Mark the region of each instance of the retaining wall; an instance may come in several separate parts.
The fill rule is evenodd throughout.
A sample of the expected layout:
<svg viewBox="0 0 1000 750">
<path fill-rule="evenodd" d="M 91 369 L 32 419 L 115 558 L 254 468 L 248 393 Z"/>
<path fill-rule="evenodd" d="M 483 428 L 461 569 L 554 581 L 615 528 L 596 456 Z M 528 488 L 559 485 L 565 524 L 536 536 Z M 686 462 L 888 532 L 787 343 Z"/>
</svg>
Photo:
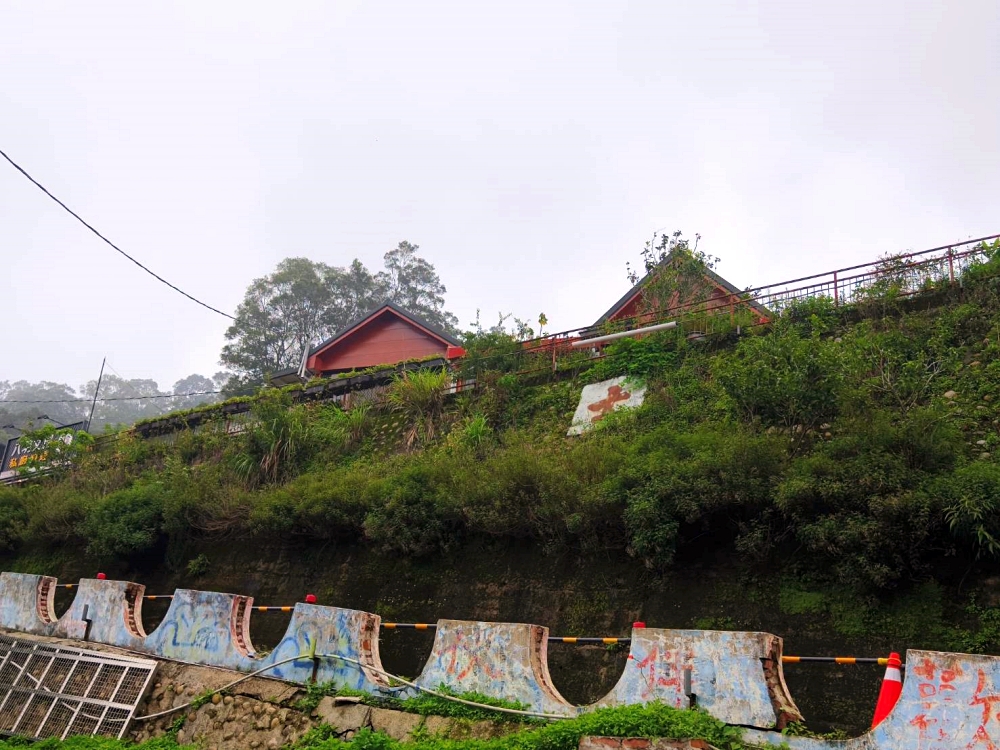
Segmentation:
<svg viewBox="0 0 1000 750">
<path fill-rule="evenodd" d="M 785 687 L 781 667 L 781 639 L 767 633 L 633 629 L 629 661 L 615 689 L 591 707 L 577 708 L 564 700 L 550 680 L 547 662 L 548 629 L 537 625 L 441 620 L 438 626 L 432 653 L 416 684 L 432 689 L 443 685 L 458 692 L 473 691 L 522 703 L 534 711 L 567 716 L 596 707 L 661 701 L 681 708 L 696 704 L 723 722 L 748 727 L 747 740 L 778 745 L 785 742 L 794 750 L 875 750 L 879 748 L 1000 748 L 1000 657 L 909 650 L 902 695 L 895 709 L 877 729 L 846 742 L 790 737 L 766 731 L 801 717 Z M 298 603 L 284 638 L 269 656 L 258 659 L 249 636 L 251 597 L 178 589 L 163 622 L 147 636 L 140 621 L 143 586 L 131 582 L 85 579 L 78 584 L 74 601 L 62 617 L 56 618 L 53 603 L 56 578 L 3 572 L 0 576 L 0 628 L 45 636 L 60 636 L 125 648 L 165 659 L 248 672 L 264 669 L 264 675 L 300 684 L 315 680 L 374 693 L 394 692 L 383 675 L 378 649 L 380 618 L 373 613 Z M 312 654 L 339 654 L 353 661 L 313 659 Z M 277 663 L 301 655 L 287 664 Z"/>
</svg>

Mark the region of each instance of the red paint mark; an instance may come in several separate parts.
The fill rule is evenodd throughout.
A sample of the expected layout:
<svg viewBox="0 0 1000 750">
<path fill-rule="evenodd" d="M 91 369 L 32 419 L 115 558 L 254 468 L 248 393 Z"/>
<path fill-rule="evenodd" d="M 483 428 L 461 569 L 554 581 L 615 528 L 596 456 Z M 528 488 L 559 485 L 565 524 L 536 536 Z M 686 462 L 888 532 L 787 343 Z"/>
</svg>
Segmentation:
<svg viewBox="0 0 1000 750">
<path fill-rule="evenodd" d="M 918 688 L 920 696 L 923 698 L 928 698 L 933 696 L 937 693 L 937 689 L 934 685 L 927 683 L 921 683 Z"/>
<path fill-rule="evenodd" d="M 980 726 L 977 730 L 972 741 L 966 745 L 967 750 L 978 747 L 985 747 L 986 750 L 1000 750 L 986 731 L 984 727 Z"/>
<path fill-rule="evenodd" d="M 989 723 L 994 704 L 1000 702 L 1000 695 L 994 694 L 985 696 L 981 695 L 986 686 L 986 677 L 984 669 L 979 669 L 977 685 L 972 701 L 970 702 L 970 706 L 983 705 L 983 712 L 982 725 Z"/>
<path fill-rule="evenodd" d="M 931 659 L 925 658 L 922 663 L 917 666 L 913 669 L 913 673 L 928 680 L 933 680 L 935 677 L 935 667 Z"/>
<path fill-rule="evenodd" d="M 588 411 L 595 412 L 593 422 L 598 422 L 615 408 L 616 404 L 627 401 L 631 397 L 631 393 L 622 389 L 620 385 L 612 385 L 608 390 L 606 398 L 588 405 Z"/>
<path fill-rule="evenodd" d="M 919 714 L 910 721 L 910 725 L 918 728 L 921 739 L 927 739 L 927 731 L 930 725 L 937 724 L 938 720 L 934 718 L 927 719 L 926 714 Z"/>
</svg>

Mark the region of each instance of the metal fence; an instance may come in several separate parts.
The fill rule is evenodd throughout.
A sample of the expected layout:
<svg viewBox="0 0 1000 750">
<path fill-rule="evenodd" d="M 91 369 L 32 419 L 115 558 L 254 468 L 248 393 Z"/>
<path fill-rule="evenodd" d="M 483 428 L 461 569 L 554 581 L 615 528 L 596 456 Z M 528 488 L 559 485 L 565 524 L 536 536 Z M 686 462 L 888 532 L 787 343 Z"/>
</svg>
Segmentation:
<svg viewBox="0 0 1000 750">
<path fill-rule="evenodd" d="M 151 660 L 129 658 L 93 651 L 68 648 L 45 643 L 0 636 L 0 734 L 24 736 L 38 739 L 86 735 L 122 738 L 153 676 L 157 663 Z"/>
</svg>

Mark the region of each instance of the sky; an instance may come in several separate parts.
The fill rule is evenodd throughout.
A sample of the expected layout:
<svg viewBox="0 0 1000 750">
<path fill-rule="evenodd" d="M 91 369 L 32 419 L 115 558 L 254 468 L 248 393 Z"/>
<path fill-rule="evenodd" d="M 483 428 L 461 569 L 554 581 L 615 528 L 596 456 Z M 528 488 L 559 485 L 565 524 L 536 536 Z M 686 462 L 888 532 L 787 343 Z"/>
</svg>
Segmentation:
<svg viewBox="0 0 1000 750">
<path fill-rule="evenodd" d="M 590 324 L 629 288 L 625 268 L 655 231 L 701 233 L 701 249 L 722 259 L 716 270 L 740 289 L 1000 232 L 1000 3 L 990 0 L 909 3 L 895 0 L 640 2 L 255 2 L 74 2 L 0 3 L 0 148 L 117 245 L 184 290 L 222 311 L 234 311 L 249 283 L 291 255 L 344 266 L 357 256 L 373 270 L 401 239 L 417 244 L 447 285 L 446 305 L 468 327 L 480 309 L 487 323 L 503 311 L 531 321 L 544 311 L 552 331 Z M 5 338 L 0 354 L 0 380 L 52 380 L 77 386 L 96 377 L 103 356 L 126 378 L 150 377 L 166 388 L 189 373 L 214 374 L 228 321 L 160 284 L 96 238 L 7 164 L 0 160 L 0 286 Z"/>
</svg>

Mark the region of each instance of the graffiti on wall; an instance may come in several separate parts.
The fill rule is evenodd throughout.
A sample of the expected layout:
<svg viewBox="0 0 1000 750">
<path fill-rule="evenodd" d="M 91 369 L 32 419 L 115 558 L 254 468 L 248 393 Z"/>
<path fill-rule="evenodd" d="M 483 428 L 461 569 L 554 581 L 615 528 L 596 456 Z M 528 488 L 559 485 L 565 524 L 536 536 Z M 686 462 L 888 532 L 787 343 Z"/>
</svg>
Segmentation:
<svg viewBox="0 0 1000 750">
<path fill-rule="evenodd" d="M 609 414 L 619 409 L 634 408 L 642 405 L 646 392 L 646 385 L 633 379 L 622 376 L 586 386 L 582 389 L 581 398 L 566 435 L 579 435 L 591 429 Z"/>
</svg>

